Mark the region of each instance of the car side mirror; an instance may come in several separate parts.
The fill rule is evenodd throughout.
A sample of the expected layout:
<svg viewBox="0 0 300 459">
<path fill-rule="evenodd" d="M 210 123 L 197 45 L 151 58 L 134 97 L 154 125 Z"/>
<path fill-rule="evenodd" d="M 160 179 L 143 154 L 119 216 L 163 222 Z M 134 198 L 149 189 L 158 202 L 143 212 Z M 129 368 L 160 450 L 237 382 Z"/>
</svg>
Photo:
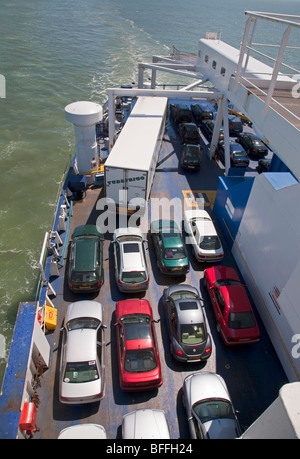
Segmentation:
<svg viewBox="0 0 300 459">
<path fill-rule="evenodd" d="M 159 323 L 160 321 L 160 319 L 153 319 L 154 324 L 155 323 Z"/>
</svg>

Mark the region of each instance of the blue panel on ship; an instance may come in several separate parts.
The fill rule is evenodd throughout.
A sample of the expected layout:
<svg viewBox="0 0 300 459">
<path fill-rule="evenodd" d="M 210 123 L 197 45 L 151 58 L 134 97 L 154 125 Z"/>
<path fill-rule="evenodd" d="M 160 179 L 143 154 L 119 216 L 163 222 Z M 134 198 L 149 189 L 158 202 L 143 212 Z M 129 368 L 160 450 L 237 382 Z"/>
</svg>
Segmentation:
<svg viewBox="0 0 300 459">
<path fill-rule="evenodd" d="M 232 247 L 234 241 L 247 203 L 253 183 L 254 179 L 253 177 L 219 177 L 218 187 L 213 211 L 219 226 L 230 248 Z"/>
</svg>

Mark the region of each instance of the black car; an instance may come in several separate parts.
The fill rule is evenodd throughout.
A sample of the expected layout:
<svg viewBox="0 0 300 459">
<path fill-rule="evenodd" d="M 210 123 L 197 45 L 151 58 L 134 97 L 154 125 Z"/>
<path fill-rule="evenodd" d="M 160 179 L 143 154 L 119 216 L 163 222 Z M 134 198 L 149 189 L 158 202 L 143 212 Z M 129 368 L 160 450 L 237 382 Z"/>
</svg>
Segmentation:
<svg viewBox="0 0 300 459">
<path fill-rule="evenodd" d="M 193 121 L 191 109 L 186 105 L 181 106 L 178 104 L 170 104 L 170 109 L 171 117 L 172 117 L 176 124 L 185 123 L 189 123 Z"/>
<path fill-rule="evenodd" d="M 215 124 L 215 121 L 213 120 L 205 120 L 201 125 L 201 130 L 209 142 L 210 141 L 211 141 Z M 219 140 L 225 139 L 224 138 L 224 130 L 222 126 L 220 130 Z"/>
<path fill-rule="evenodd" d="M 213 106 L 209 103 L 205 101 L 201 101 L 196 104 L 192 104 L 191 106 L 191 110 L 193 115 L 196 122 L 196 123 L 200 123 L 205 120 L 213 120 L 215 111 Z"/>
<path fill-rule="evenodd" d="M 229 123 L 229 136 L 237 136 L 243 132 L 243 125 L 240 117 L 235 115 L 229 115 L 228 119 Z"/>
<path fill-rule="evenodd" d="M 257 169 L 259 173 L 266 172 L 269 170 L 270 162 L 271 164 L 271 159 L 267 158 L 262 158 L 258 160 L 258 165 Z"/>
<path fill-rule="evenodd" d="M 196 288 L 183 284 L 178 285 L 174 285 L 164 289 L 163 296 L 163 301 L 171 345 L 171 353 L 174 358 L 181 362 L 197 362 L 206 360 L 210 357 L 212 349 L 212 345 L 210 336 L 207 330 L 206 320 L 204 314 L 202 301 Z"/>
<path fill-rule="evenodd" d="M 263 142 L 257 135 L 250 133 L 243 133 L 245 134 L 240 134 L 236 139 L 239 144 L 241 144 L 244 149 L 248 155 L 251 155 L 257 158 L 260 158 L 265 156 L 268 154 L 269 150 L 265 144 Z"/>
<path fill-rule="evenodd" d="M 200 145 L 186 144 L 185 144 L 182 151 L 180 163 L 181 167 L 190 170 L 195 170 L 200 168 L 201 166 L 201 149 Z"/>
<path fill-rule="evenodd" d="M 92 225 L 83 225 L 76 228 L 75 227 L 70 244 L 67 275 L 68 281 L 68 285 L 71 291 L 75 293 L 90 292 L 97 292 L 104 283 L 103 258 L 103 235 L 98 231 L 96 226 Z"/>
<path fill-rule="evenodd" d="M 195 123 L 183 123 L 179 125 L 179 135 L 183 143 L 195 144 L 199 144 L 200 139 L 200 135 L 197 127 Z"/>
<path fill-rule="evenodd" d="M 231 167 L 248 167 L 249 163 L 249 159 L 246 152 L 240 144 L 235 142 L 229 142 L 230 158 L 230 163 Z M 225 154 L 224 141 L 220 141 L 218 144 L 218 150 L 220 154 L 220 158 L 224 163 L 225 159 Z"/>
</svg>

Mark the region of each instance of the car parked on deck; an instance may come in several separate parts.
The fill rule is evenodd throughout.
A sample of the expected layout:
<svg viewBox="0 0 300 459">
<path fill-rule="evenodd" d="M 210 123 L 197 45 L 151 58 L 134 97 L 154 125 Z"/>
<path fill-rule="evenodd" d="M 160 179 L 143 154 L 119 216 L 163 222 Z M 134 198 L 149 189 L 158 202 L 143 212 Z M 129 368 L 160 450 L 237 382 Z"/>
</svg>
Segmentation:
<svg viewBox="0 0 300 459">
<path fill-rule="evenodd" d="M 202 159 L 201 149 L 200 145 L 197 145 L 185 144 L 182 151 L 181 155 L 180 164 L 182 168 L 190 170 L 199 170 L 201 166 L 201 157 Z"/>
<path fill-rule="evenodd" d="M 148 300 L 144 299 L 131 299 L 129 300 L 122 300 L 116 303 L 115 318 L 115 323 L 117 342 L 117 347 L 119 374 L 119 380 L 121 389 L 125 391 L 140 391 L 158 388 L 163 383 L 157 342 L 154 324 L 152 309 Z"/>
<path fill-rule="evenodd" d="M 165 415 L 162 410 L 146 408 L 147 409 L 141 409 L 128 413 L 123 416 L 122 427 L 122 439 L 153 439 L 157 440 L 164 439 L 170 439 L 170 433 L 168 423 Z"/>
<path fill-rule="evenodd" d="M 243 147 L 238 143 L 231 141 L 229 141 L 230 161 L 231 168 L 232 167 L 248 167 L 249 163 L 249 159 Z M 224 141 L 220 141 L 218 144 L 218 150 L 220 154 L 220 158 L 225 164 L 225 150 Z"/>
<path fill-rule="evenodd" d="M 215 120 L 206 120 L 202 122 L 201 127 L 201 131 L 204 135 L 208 141 L 211 141 L 215 125 Z M 224 130 L 222 126 L 221 125 L 219 136 L 219 140 L 225 139 L 224 138 Z"/>
<path fill-rule="evenodd" d="M 257 169 L 259 173 L 266 172 L 269 170 L 269 167 L 271 163 L 271 159 L 269 158 L 261 158 L 258 160 L 258 164 Z"/>
<path fill-rule="evenodd" d="M 102 425 L 90 423 L 80 424 L 70 426 L 60 431 L 58 439 L 64 439 L 68 440 L 73 439 L 107 439 L 107 436 L 105 428 Z"/>
<path fill-rule="evenodd" d="M 198 124 L 205 120 L 213 120 L 214 118 L 215 109 L 214 108 L 209 102 L 205 101 L 200 101 L 196 104 L 192 104 L 191 106 L 191 110 L 195 120 Z"/>
<path fill-rule="evenodd" d="M 268 148 L 258 136 L 252 133 L 245 133 L 241 134 L 236 138 L 237 142 L 241 144 L 248 155 L 252 155 L 253 157 L 260 158 L 264 157 L 269 153 L 269 149 Z"/>
<path fill-rule="evenodd" d="M 103 236 L 97 229 L 96 225 L 81 225 L 74 230 L 70 244 L 68 262 L 68 268 L 67 273 L 68 285 L 71 291 L 77 293 L 98 291 L 104 282 L 103 261 Z"/>
<path fill-rule="evenodd" d="M 229 115 L 228 118 L 229 132 L 229 136 L 237 136 L 243 132 L 243 125 L 242 121 L 240 117 L 235 115 Z"/>
<path fill-rule="evenodd" d="M 227 386 L 223 378 L 219 374 L 208 372 L 199 372 L 190 375 L 185 378 L 183 388 L 183 402 L 187 415 L 189 427 L 190 435 L 192 439 L 232 439 L 241 437 L 241 431 L 237 416 L 231 400 Z"/>
<path fill-rule="evenodd" d="M 189 144 L 199 144 L 200 139 L 200 135 L 197 127 L 195 123 L 183 123 L 179 125 L 178 129 L 180 138 L 182 142 L 182 143 Z"/>
<path fill-rule="evenodd" d="M 189 264 L 187 251 L 183 241 L 182 235 L 176 222 L 172 220 L 167 220 L 161 219 L 151 223 L 150 228 L 151 235 L 154 245 L 158 268 L 162 274 L 175 276 L 180 275 L 186 275 L 189 271 Z"/>
<path fill-rule="evenodd" d="M 128 228 L 119 228 L 114 231 L 112 243 L 114 251 L 115 271 L 115 276 L 118 287 L 121 292 L 139 291 L 143 291 L 147 289 L 149 285 L 149 272 L 147 262 L 145 246 L 146 242 L 140 229 L 138 228 L 130 227 Z"/>
<path fill-rule="evenodd" d="M 190 107 L 188 105 L 170 104 L 170 110 L 171 116 L 175 122 L 176 124 L 185 123 L 189 123 L 193 121 L 192 114 Z"/>
<path fill-rule="evenodd" d="M 104 357 L 105 345 L 104 336 L 103 311 L 101 303 L 94 301 L 85 300 L 72 303 L 68 306 L 64 321 L 63 330 L 60 366 L 59 399 L 62 404 L 77 404 L 97 402 L 104 397 L 105 387 L 105 364 Z"/>
<path fill-rule="evenodd" d="M 181 362 L 198 362 L 206 360 L 210 357 L 212 349 L 211 339 L 207 330 L 207 326 L 205 316 L 203 309 L 203 301 L 200 297 L 196 288 L 189 285 L 182 284 L 168 287 L 164 289 L 163 296 L 163 303 L 165 311 L 171 346 L 171 353 L 174 358 Z"/>
<path fill-rule="evenodd" d="M 204 271 L 204 278 L 206 287 L 211 300 L 213 310 L 217 323 L 217 329 L 226 345 L 236 345 L 254 343 L 259 341 L 260 335 L 259 328 L 245 287 L 234 268 L 219 265 L 209 268 Z"/>
<path fill-rule="evenodd" d="M 197 261 L 204 262 L 213 262 L 220 261 L 224 255 L 223 247 L 211 218 L 207 211 L 198 208 L 196 209 L 189 209 L 184 212 L 184 227 L 189 236 L 189 242 L 192 246 L 193 253 Z"/>
</svg>

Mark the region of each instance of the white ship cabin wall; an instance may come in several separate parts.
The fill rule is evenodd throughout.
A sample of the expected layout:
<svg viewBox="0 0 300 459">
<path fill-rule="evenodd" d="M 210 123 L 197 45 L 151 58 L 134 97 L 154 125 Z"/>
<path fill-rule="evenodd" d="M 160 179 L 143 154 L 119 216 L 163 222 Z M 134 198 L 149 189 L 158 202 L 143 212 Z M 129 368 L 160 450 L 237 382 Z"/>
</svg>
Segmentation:
<svg viewBox="0 0 300 459">
<path fill-rule="evenodd" d="M 300 269 L 300 218 L 299 205 L 300 185 L 291 174 L 287 173 L 266 173 L 259 175 L 255 178 L 243 216 L 232 248 L 232 252 L 251 294 L 288 378 L 291 382 L 300 380 L 300 314 L 299 291 Z"/>
</svg>

